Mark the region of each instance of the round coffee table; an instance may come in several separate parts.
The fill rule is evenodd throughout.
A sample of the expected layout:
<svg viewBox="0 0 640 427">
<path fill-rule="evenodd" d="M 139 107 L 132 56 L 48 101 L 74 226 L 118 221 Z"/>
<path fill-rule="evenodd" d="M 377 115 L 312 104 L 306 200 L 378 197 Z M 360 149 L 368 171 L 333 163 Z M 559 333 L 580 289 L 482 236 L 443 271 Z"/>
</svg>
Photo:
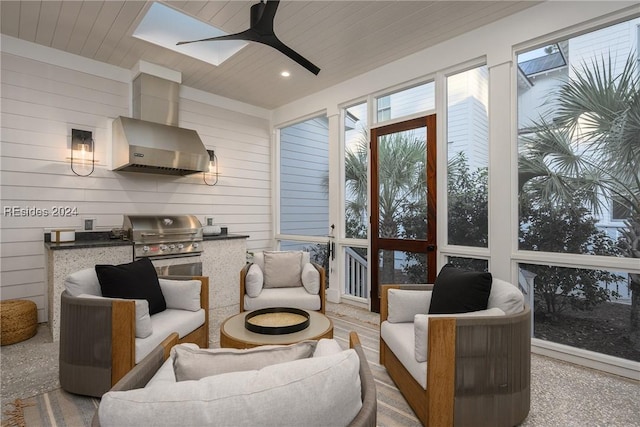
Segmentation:
<svg viewBox="0 0 640 427">
<path fill-rule="evenodd" d="M 283 345 L 292 344 L 306 340 L 318 340 L 322 338 L 333 338 L 333 324 L 331 320 L 320 312 L 304 310 L 310 314 L 310 323 L 308 327 L 303 330 L 293 333 L 277 335 L 262 334 L 249 331 L 245 327 L 245 318 L 250 311 L 240 313 L 225 320 L 220 327 L 220 346 L 224 348 L 235 348 L 239 349 L 250 348 L 263 345 Z"/>
</svg>

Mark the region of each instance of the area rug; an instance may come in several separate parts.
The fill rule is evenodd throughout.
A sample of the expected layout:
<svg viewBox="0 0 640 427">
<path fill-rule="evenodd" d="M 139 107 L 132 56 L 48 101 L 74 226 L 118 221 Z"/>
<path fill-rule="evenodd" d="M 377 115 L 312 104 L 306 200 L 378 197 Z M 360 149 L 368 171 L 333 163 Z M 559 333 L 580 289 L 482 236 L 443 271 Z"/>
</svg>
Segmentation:
<svg viewBox="0 0 640 427">
<path fill-rule="evenodd" d="M 357 332 L 373 374 L 376 386 L 378 404 L 377 427 L 418 427 L 420 423 L 383 367 L 379 363 L 379 331 L 376 323 L 367 319 L 355 319 L 348 314 L 334 313 L 327 313 L 334 325 L 334 337 L 343 348 L 348 348 L 348 336 L 350 331 Z M 12 402 L 2 402 L 2 427 L 89 427 L 94 414 L 99 404 L 99 399 L 70 394 L 60 388 L 49 392 L 25 399 L 17 399 Z"/>
<path fill-rule="evenodd" d="M 61 389 L 59 389 L 26 399 L 17 399 L 13 402 L 3 403 L 3 427 L 37 427 L 90 426 L 92 418 L 99 404 L 99 399 L 71 394 Z"/>
</svg>

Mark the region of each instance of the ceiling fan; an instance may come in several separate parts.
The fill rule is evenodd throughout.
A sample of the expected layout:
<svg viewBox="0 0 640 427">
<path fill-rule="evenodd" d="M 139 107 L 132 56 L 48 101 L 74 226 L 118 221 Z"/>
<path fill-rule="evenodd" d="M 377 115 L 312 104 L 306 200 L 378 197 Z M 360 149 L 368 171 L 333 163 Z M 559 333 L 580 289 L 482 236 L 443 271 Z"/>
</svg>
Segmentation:
<svg viewBox="0 0 640 427">
<path fill-rule="evenodd" d="M 279 4 L 279 0 L 267 0 L 266 3 L 262 0 L 251 7 L 250 28 L 239 33 L 197 40 L 177 42 L 177 45 L 206 41 L 227 40 L 241 40 L 257 42 L 264 44 L 276 49 L 290 58 L 317 76 L 321 69 L 279 40 L 275 34 L 273 27 L 275 15 Z"/>
</svg>

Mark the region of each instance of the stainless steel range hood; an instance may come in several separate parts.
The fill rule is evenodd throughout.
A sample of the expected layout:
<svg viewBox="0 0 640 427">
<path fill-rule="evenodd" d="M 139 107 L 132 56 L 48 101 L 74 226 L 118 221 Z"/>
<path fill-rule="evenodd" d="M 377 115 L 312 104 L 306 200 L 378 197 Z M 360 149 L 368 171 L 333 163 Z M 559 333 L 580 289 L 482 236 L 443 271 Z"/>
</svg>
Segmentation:
<svg viewBox="0 0 640 427">
<path fill-rule="evenodd" d="M 141 74 L 133 81 L 133 106 L 134 118 L 120 117 L 112 123 L 113 170 L 131 172 L 139 172 L 172 175 L 187 175 L 207 171 L 209 163 L 209 156 L 205 147 L 196 131 L 177 127 L 178 119 L 178 84 L 170 81 L 146 74 Z"/>
</svg>

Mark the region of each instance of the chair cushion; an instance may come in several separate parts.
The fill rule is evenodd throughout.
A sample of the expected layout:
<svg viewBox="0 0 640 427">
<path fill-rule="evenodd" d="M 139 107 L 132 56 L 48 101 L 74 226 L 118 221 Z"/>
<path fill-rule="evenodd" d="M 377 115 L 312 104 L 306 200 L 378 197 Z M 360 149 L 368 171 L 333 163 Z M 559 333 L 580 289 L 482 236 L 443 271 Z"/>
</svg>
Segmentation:
<svg viewBox="0 0 640 427">
<path fill-rule="evenodd" d="M 159 278 L 158 280 L 163 295 L 166 302 L 166 308 L 171 309 L 179 309 L 193 311 L 197 311 L 201 309 L 200 293 L 202 284 L 200 280 L 176 280 Z"/>
<path fill-rule="evenodd" d="M 500 279 L 494 278 L 492 283 L 491 292 L 488 301 L 488 308 L 498 307 L 507 314 L 515 314 L 521 312 L 524 308 L 524 294 L 514 285 Z"/>
<path fill-rule="evenodd" d="M 257 297 L 262 290 L 263 286 L 264 278 L 262 270 L 259 265 L 253 263 L 249 268 L 245 276 L 245 293 L 251 297 Z"/>
<path fill-rule="evenodd" d="M 290 252 L 264 252 L 264 287 L 267 288 L 293 287 L 302 286 L 301 277 L 301 264 L 302 252 L 298 251 Z"/>
<path fill-rule="evenodd" d="M 135 311 L 136 315 L 135 326 L 135 334 L 136 338 L 146 338 L 153 333 L 152 325 L 148 307 L 148 301 L 143 299 L 135 299 Z M 81 294 L 76 296 L 79 298 L 109 299 L 110 298 L 88 294 Z"/>
<path fill-rule="evenodd" d="M 428 344 L 428 328 L 429 318 L 440 317 L 481 317 L 504 316 L 505 312 L 499 308 L 493 308 L 472 312 L 453 314 L 428 315 L 422 314 L 415 315 L 414 320 L 415 346 L 415 357 L 418 362 L 427 362 Z"/>
<path fill-rule="evenodd" d="M 102 296 L 102 294 L 98 277 L 94 268 L 88 268 L 73 273 L 66 277 L 64 282 L 65 288 L 72 296 L 78 296 L 82 294 L 85 294 L 97 296 Z"/>
<path fill-rule="evenodd" d="M 246 311 L 265 308 L 276 307 L 290 307 L 316 311 L 321 309 L 321 300 L 319 295 L 312 295 L 307 292 L 303 286 L 292 288 L 281 288 L 263 289 L 258 297 L 252 298 L 245 294 L 244 297 L 244 307 Z"/>
<path fill-rule="evenodd" d="M 147 258 L 142 258 L 131 263 L 116 265 L 96 265 L 95 268 L 100 284 L 102 295 L 108 297 L 132 299 L 146 299 L 149 303 L 149 311 L 151 315 L 158 313 L 166 309 L 166 303 L 160 287 L 156 271 L 151 261 Z"/>
<path fill-rule="evenodd" d="M 306 426 L 329 425 L 333 426 L 346 425 L 353 420 L 362 406 L 359 371 L 359 359 L 355 350 L 346 350 L 331 356 L 296 360 L 291 362 L 268 366 L 259 370 L 227 373 L 204 378 L 198 381 L 184 381 L 165 387 L 156 386 L 126 391 L 111 391 L 102 396 L 98 412 L 99 421 L 102 426 L 149 425 L 160 422 L 168 426 L 209 425 L 232 426 L 280 426 L 291 425 Z"/>
<path fill-rule="evenodd" d="M 430 304 L 428 314 L 442 314 L 459 313 L 477 311 L 486 309 L 491 288 L 492 280 L 492 275 L 488 272 L 465 271 L 455 267 L 450 264 L 446 264 L 441 270 L 436 279 Z"/>
<path fill-rule="evenodd" d="M 306 263 L 302 269 L 301 278 L 303 286 L 307 292 L 313 295 L 318 295 L 320 290 L 320 272 L 310 263 Z"/>
<path fill-rule="evenodd" d="M 432 296 L 432 291 L 420 290 L 388 289 L 388 315 L 387 320 L 392 323 L 413 322 L 415 314 L 427 314 Z"/>
<path fill-rule="evenodd" d="M 283 346 L 266 345 L 244 350 L 226 348 L 216 349 L 203 349 L 180 345 L 174 347 L 172 351 L 174 362 L 173 363 L 176 381 L 197 380 L 210 376 L 231 372 L 255 370 L 271 365 L 311 357 L 316 347 L 317 341 L 303 341 L 295 344 Z"/>
<path fill-rule="evenodd" d="M 204 324 L 205 318 L 204 308 L 194 312 L 186 310 L 167 309 L 150 317 L 153 330 L 153 334 L 146 338 L 136 338 L 135 343 L 135 363 L 137 364 L 167 337 L 173 332 L 177 332 L 181 340 L 187 335 Z"/>
<path fill-rule="evenodd" d="M 385 321 L 381 323 L 380 336 L 384 341 L 400 362 L 420 385 L 424 389 L 426 389 L 427 371 L 428 367 L 426 362 L 418 362 L 415 357 L 415 335 L 413 323 L 393 323 Z"/>
</svg>

